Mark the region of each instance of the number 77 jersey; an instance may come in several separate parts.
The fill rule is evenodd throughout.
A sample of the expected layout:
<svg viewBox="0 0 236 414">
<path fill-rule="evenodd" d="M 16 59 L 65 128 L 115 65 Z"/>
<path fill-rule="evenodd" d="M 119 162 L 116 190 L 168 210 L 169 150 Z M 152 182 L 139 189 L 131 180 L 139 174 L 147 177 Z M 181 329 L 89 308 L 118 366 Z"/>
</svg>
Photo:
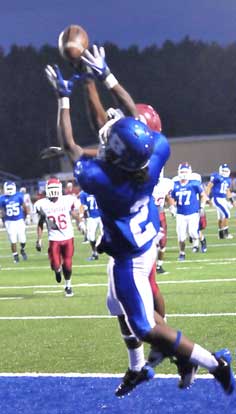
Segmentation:
<svg viewBox="0 0 236 414">
<path fill-rule="evenodd" d="M 47 223 L 48 235 L 48 239 L 52 241 L 63 241 L 68 239 L 73 238 L 74 234 L 73 229 L 71 218 L 71 211 L 76 208 L 76 198 L 71 195 L 63 195 L 54 202 L 47 198 L 41 199 L 35 202 L 34 206 L 34 210 L 39 216 L 45 217 L 45 222 Z"/>
<path fill-rule="evenodd" d="M 200 182 L 196 180 L 190 180 L 184 184 L 179 181 L 174 181 L 174 187 L 171 193 L 171 197 L 176 201 L 177 214 L 188 215 L 199 212 L 200 206 L 200 196 L 204 191 L 202 186 Z"/>
</svg>

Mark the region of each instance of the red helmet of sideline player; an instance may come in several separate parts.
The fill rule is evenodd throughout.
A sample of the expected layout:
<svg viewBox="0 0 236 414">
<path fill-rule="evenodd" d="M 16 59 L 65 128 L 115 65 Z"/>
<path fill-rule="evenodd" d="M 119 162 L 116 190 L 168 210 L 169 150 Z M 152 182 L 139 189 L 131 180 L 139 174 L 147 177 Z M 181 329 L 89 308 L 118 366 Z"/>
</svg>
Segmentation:
<svg viewBox="0 0 236 414">
<path fill-rule="evenodd" d="M 46 186 L 46 197 L 50 199 L 54 198 L 58 198 L 61 197 L 62 193 L 62 184 L 59 179 L 55 178 L 51 178 L 47 181 Z"/>
<path fill-rule="evenodd" d="M 148 125 L 148 127 L 154 131 L 159 132 L 161 132 L 162 128 L 161 120 L 159 115 L 154 109 L 151 105 L 139 103 L 140 104 L 136 104 L 136 107 L 138 111 L 139 117 L 139 119 L 143 122 Z"/>
</svg>

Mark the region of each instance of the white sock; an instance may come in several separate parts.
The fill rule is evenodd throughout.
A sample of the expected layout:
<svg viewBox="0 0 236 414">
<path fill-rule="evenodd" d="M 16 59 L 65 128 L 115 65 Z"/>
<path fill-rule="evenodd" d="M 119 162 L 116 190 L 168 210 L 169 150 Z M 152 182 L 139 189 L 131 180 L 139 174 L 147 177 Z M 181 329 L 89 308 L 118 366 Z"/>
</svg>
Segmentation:
<svg viewBox="0 0 236 414">
<path fill-rule="evenodd" d="M 214 370 L 218 365 L 218 363 L 214 356 L 208 351 L 197 344 L 194 344 L 193 350 L 191 355 L 190 358 L 190 362 L 191 362 L 209 370 L 210 371 Z"/>
<path fill-rule="evenodd" d="M 129 364 L 129 368 L 133 371 L 140 371 L 145 364 L 146 362 L 144 355 L 144 349 L 143 344 L 137 348 L 133 349 L 128 349 Z"/>
<path fill-rule="evenodd" d="M 71 279 L 67 280 L 65 280 L 65 287 L 70 288 L 71 288 Z"/>
</svg>

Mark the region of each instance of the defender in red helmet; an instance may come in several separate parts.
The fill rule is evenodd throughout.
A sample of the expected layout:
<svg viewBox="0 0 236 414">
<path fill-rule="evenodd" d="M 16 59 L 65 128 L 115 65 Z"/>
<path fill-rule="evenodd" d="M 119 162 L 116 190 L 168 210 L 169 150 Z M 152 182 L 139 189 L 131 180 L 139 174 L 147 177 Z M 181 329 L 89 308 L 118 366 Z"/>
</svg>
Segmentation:
<svg viewBox="0 0 236 414">
<path fill-rule="evenodd" d="M 154 131 L 159 132 L 163 131 L 162 130 L 162 125 L 161 120 L 159 115 L 154 109 L 151 105 L 140 103 L 135 105 L 137 106 L 136 107 L 141 121 L 148 125 L 148 127 Z"/>
</svg>

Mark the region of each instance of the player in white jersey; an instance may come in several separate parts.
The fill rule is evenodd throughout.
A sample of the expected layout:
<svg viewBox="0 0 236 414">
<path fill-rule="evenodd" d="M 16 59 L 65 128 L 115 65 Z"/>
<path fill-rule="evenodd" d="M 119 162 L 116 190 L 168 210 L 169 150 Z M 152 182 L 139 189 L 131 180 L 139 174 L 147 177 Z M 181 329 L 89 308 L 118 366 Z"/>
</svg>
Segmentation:
<svg viewBox="0 0 236 414">
<path fill-rule="evenodd" d="M 50 178 L 46 184 L 46 197 L 37 201 L 34 205 L 35 211 L 39 217 L 37 228 L 37 236 L 36 249 L 41 252 L 42 244 L 42 236 L 44 222 L 47 226 L 49 245 L 48 250 L 48 254 L 52 270 L 55 272 L 56 281 L 60 283 L 62 278 L 61 274 L 62 272 L 65 280 L 65 295 L 68 297 L 73 295 L 71 286 L 72 264 L 72 259 L 74 251 L 74 234 L 71 217 L 76 208 L 76 197 L 72 195 L 62 195 L 62 183 L 56 178 Z"/>
<path fill-rule="evenodd" d="M 166 273 L 162 266 L 163 265 L 164 255 L 166 249 L 167 239 L 167 224 L 165 210 L 165 202 L 169 203 L 170 193 L 173 188 L 173 182 L 171 179 L 163 177 L 163 171 L 159 180 L 153 191 L 153 196 L 156 204 L 158 208 L 160 220 L 161 231 L 163 235 L 157 244 L 158 248 L 157 267 L 157 273 Z"/>
</svg>

